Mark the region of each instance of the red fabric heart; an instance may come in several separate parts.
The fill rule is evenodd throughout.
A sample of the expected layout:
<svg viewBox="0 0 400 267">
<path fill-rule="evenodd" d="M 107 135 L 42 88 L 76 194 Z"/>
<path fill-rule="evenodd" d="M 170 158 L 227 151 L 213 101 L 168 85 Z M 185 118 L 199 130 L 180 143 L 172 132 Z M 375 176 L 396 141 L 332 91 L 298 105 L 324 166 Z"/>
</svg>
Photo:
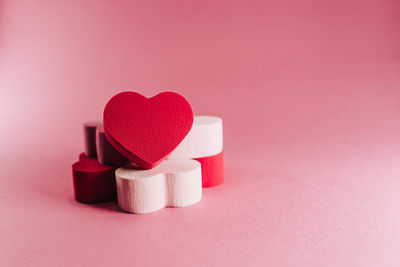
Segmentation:
<svg viewBox="0 0 400 267">
<path fill-rule="evenodd" d="M 105 107 L 103 120 L 106 137 L 109 142 L 123 155 L 141 167 L 149 170 L 158 164 L 174 150 L 188 133 L 192 126 L 193 122 L 193 112 L 189 103 L 186 99 L 177 93 L 169 92 L 163 92 L 151 98 L 147 98 L 135 92 L 123 92 L 112 97 Z"/>
</svg>

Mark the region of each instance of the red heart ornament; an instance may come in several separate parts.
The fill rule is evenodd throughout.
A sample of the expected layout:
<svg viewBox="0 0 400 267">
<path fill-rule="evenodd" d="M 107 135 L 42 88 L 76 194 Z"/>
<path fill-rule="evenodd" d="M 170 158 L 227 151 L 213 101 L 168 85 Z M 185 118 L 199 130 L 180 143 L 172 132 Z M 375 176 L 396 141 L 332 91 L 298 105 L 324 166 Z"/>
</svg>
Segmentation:
<svg viewBox="0 0 400 267">
<path fill-rule="evenodd" d="M 173 92 L 163 92 L 151 98 L 147 98 L 135 92 L 122 92 L 111 98 L 105 107 L 103 117 L 104 128 L 107 140 L 124 156 L 135 163 L 142 168 L 149 169 L 153 168 L 169 155 L 181 142 L 188 133 L 192 126 L 193 122 L 193 112 L 189 103 L 185 98 L 178 94 Z"/>
</svg>

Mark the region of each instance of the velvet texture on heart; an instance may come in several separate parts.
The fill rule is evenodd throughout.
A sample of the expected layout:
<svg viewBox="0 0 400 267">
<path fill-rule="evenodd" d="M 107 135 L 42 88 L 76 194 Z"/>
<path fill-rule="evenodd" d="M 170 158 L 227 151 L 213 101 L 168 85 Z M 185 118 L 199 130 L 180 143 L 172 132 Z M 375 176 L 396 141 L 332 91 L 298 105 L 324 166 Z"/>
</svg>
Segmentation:
<svg viewBox="0 0 400 267">
<path fill-rule="evenodd" d="M 73 180 L 75 199 L 80 202 L 87 203 L 100 203 L 114 200 L 116 197 L 115 172 L 116 168 L 100 164 L 97 159 L 89 158 L 83 153 L 79 155 L 79 161 L 72 164 Z"/>
<path fill-rule="evenodd" d="M 172 152 L 181 142 L 191 129 L 193 122 L 193 112 L 189 103 L 185 98 L 178 94 L 173 92 L 163 92 L 151 98 L 147 98 L 135 92 L 123 92 L 112 97 L 105 107 L 103 116 L 104 128 L 107 140 L 124 156 L 135 163 L 139 166 L 146 169 L 150 169 L 156 166 Z"/>
</svg>

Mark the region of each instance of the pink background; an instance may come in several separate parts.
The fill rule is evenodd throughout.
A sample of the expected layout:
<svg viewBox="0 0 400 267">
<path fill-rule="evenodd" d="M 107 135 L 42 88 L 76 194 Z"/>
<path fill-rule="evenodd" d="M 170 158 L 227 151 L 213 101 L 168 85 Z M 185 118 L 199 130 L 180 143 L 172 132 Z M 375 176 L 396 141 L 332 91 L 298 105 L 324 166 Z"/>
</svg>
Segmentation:
<svg viewBox="0 0 400 267">
<path fill-rule="evenodd" d="M 95 266 L 158 265 L 181 266 L 400 266 L 400 2 L 396 0 L 287 1 L 102 1 L 0 0 L 0 218 L 0 266 Z M 122 213 L 116 204 L 86 205 L 73 201 L 71 165 L 83 150 L 82 122 L 101 117 L 106 100 L 121 90 L 136 90 L 149 97 L 166 89 L 180 92 L 190 101 L 196 114 L 220 115 L 224 119 L 226 178 L 224 185 L 204 190 L 203 199 L 198 205 L 180 209 L 168 208 L 151 214 L 139 216 Z"/>
</svg>

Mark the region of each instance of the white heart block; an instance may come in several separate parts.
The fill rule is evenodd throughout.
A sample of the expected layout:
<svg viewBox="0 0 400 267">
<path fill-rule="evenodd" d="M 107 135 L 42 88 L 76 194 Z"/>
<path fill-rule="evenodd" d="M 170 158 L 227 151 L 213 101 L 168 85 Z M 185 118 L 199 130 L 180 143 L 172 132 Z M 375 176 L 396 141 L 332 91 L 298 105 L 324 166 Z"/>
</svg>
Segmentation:
<svg viewBox="0 0 400 267">
<path fill-rule="evenodd" d="M 201 200 L 202 190 L 201 164 L 195 160 L 187 159 L 182 160 L 165 160 L 156 167 L 152 169 L 148 170 L 137 169 L 137 167 L 130 165 L 117 169 L 115 173 L 119 206 L 123 210 L 132 213 L 137 213 L 139 214 L 152 212 L 168 206 L 175 207 L 182 207 L 194 204 Z"/>
<path fill-rule="evenodd" d="M 222 152 L 223 148 L 223 126 L 222 119 L 218 117 L 212 116 L 195 116 L 193 125 L 187 136 L 183 140 L 178 146 L 166 159 L 176 159 L 199 158 L 207 157 L 216 155 Z"/>
</svg>

